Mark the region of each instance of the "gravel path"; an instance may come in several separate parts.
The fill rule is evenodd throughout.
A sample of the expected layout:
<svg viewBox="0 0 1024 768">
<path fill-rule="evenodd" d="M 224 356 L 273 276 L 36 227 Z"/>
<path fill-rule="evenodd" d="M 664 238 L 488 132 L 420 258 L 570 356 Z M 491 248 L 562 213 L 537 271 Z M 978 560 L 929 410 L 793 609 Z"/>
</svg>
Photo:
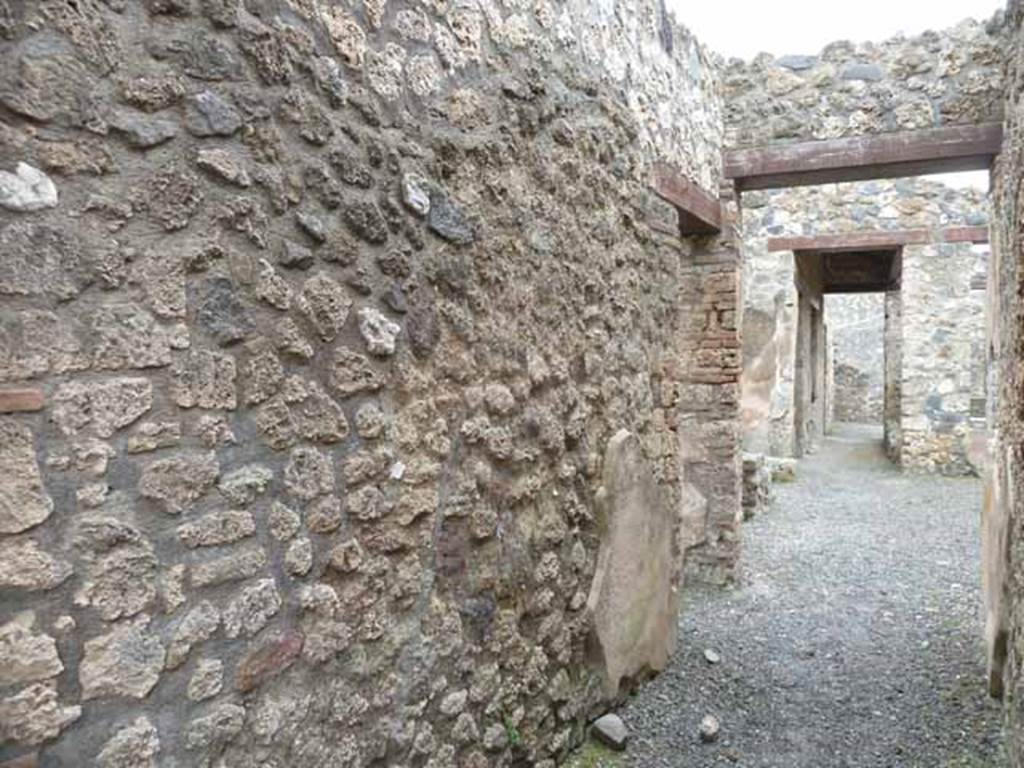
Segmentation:
<svg viewBox="0 0 1024 768">
<path fill-rule="evenodd" d="M 978 480 L 902 476 L 883 457 L 877 430 L 846 425 L 827 441 L 819 453 L 800 462 L 797 482 L 778 486 L 772 509 L 744 528 L 744 563 L 740 585 L 730 590 L 691 592 L 683 614 L 678 652 L 665 673 L 642 689 L 620 712 L 633 736 L 620 765 L 655 767 L 741 766 L 745 768 L 866 768 L 886 766 L 933 768 L 1000 766 L 1000 707 L 985 695 L 980 598 L 979 527 L 981 488 Z M 701 745 L 697 729 L 706 713 L 719 718 L 722 734 L 715 744 Z M 704 649 L 716 650 L 722 662 L 713 666 L 704 659 Z"/>
</svg>

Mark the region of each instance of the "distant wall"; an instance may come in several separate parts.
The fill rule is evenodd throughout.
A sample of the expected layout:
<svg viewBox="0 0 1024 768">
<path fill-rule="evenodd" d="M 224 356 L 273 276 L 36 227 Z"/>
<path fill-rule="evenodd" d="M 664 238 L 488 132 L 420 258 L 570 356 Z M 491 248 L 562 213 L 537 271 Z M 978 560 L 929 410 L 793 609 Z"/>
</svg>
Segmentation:
<svg viewBox="0 0 1024 768">
<path fill-rule="evenodd" d="M 972 287 L 984 259 L 968 244 L 904 248 L 901 296 L 892 299 L 891 309 L 903 308 L 898 324 L 895 314 L 887 334 L 894 347 L 888 364 L 883 361 L 881 296 L 825 297 L 823 318 L 836 350 L 832 386 L 851 368 L 868 376 L 864 384 L 855 385 L 866 410 L 884 404 L 893 459 L 913 469 L 958 474 L 974 472 L 968 453 L 972 391 L 976 389 L 979 345 L 984 343 L 983 295 Z M 799 454 L 801 437 L 822 430 L 820 416 L 811 432 L 801 426 L 797 411 L 809 409 L 800 393 L 810 391 L 805 382 L 797 383 L 798 347 L 809 349 L 807 339 L 801 339 L 798 319 L 810 319 L 811 309 L 797 306 L 797 273 L 792 252 L 768 252 L 769 238 L 882 230 L 923 229 L 938 232 L 947 227 L 984 225 L 988 220 L 987 196 L 975 190 L 955 190 L 925 179 L 831 185 L 760 193 L 744 193 L 744 371 L 740 406 L 746 450 L 788 456 Z M 836 417 L 839 396 L 833 388 L 830 416 Z"/>
<path fill-rule="evenodd" d="M 879 43 L 834 42 L 816 55 L 771 56 L 763 53 L 751 62 L 730 60 L 724 70 L 726 145 L 735 148 L 989 122 L 999 122 L 1002 115 L 1002 48 L 1000 36 L 1001 15 L 988 25 L 968 21 L 954 28 L 910 38 L 899 37 Z"/>
<path fill-rule="evenodd" d="M 832 412 L 834 420 L 845 422 L 882 424 L 885 385 L 884 354 L 884 294 L 838 294 L 825 296 L 825 309 L 836 362 L 833 379 Z"/>
<path fill-rule="evenodd" d="M 969 243 L 922 246 L 907 246 L 903 254 L 902 305 L 901 447 L 900 463 L 906 469 L 955 475 L 969 475 L 976 471 L 970 455 L 972 432 L 971 415 L 977 374 L 984 374 L 984 365 L 976 356 L 977 345 L 984 343 L 985 315 L 984 294 L 971 288 L 973 277 L 983 259 Z"/>
</svg>

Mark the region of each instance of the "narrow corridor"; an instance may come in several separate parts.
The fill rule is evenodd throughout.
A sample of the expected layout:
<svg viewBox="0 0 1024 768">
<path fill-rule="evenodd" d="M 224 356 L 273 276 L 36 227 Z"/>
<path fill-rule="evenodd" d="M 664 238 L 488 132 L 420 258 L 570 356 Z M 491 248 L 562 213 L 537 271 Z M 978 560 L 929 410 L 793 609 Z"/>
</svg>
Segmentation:
<svg viewBox="0 0 1024 768">
<path fill-rule="evenodd" d="M 982 483 L 973 479 L 902 476 L 882 455 L 879 429 L 848 425 L 837 427 L 818 453 L 800 462 L 796 482 L 776 485 L 772 509 L 745 527 L 742 581 L 736 589 L 691 593 L 683 612 L 679 648 L 667 672 L 648 685 L 620 713 L 633 734 L 623 765 L 686 767 L 734 765 L 750 768 L 826 768 L 1000 766 L 1000 706 L 986 697 L 981 620 L 979 518 Z M 718 741 L 704 745 L 697 736 L 701 719 L 709 713 L 722 723 Z M 718 665 L 706 661 L 705 649 L 721 656 Z"/>
</svg>

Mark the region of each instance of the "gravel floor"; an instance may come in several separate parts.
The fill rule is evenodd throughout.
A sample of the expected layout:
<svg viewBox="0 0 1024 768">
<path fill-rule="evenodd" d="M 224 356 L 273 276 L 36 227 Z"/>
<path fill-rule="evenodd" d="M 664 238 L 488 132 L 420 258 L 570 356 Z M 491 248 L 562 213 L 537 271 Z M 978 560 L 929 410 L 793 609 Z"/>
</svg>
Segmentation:
<svg viewBox="0 0 1024 768">
<path fill-rule="evenodd" d="M 797 482 L 778 486 L 772 509 L 744 528 L 745 553 L 740 586 L 729 590 L 691 592 L 682 616 L 679 649 L 667 672 L 644 687 L 620 712 L 633 737 L 619 764 L 652 767 L 744 766 L 750 768 L 825 768 L 891 766 L 919 768 L 1001 766 L 1000 707 L 985 695 L 980 599 L 979 526 L 981 487 L 978 480 L 902 476 L 882 456 L 878 429 L 845 425 L 814 455 L 800 462 Z M 706 713 L 719 718 L 722 734 L 715 744 L 701 745 L 697 728 Z M 704 659 L 704 649 L 716 650 L 722 662 L 713 666 Z"/>
</svg>

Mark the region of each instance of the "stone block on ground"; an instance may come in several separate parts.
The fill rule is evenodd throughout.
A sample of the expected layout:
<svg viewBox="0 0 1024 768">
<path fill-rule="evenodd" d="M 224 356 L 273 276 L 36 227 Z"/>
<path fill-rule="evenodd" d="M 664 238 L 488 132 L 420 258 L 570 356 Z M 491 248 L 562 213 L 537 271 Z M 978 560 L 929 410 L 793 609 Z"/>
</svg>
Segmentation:
<svg viewBox="0 0 1024 768">
<path fill-rule="evenodd" d="M 663 669 L 676 644 L 678 599 L 675 587 L 676 563 L 672 543 L 675 535 L 673 515 L 634 434 L 621 429 L 609 442 L 606 452 L 601 488 L 598 493 L 598 519 L 603 535 L 587 605 L 593 628 L 593 662 L 603 677 L 607 695 L 616 696 L 622 681 Z"/>
<path fill-rule="evenodd" d="M 597 740 L 609 747 L 618 751 L 625 751 L 629 736 L 627 727 L 620 717 L 613 713 L 609 713 L 595 720 L 591 727 L 591 733 Z"/>
<path fill-rule="evenodd" d="M 748 520 L 768 510 L 771 500 L 771 491 L 772 475 L 766 464 L 766 457 L 762 454 L 745 453 L 743 457 L 743 495 L 742 499 L 744 519 Z"/>
</svg>

